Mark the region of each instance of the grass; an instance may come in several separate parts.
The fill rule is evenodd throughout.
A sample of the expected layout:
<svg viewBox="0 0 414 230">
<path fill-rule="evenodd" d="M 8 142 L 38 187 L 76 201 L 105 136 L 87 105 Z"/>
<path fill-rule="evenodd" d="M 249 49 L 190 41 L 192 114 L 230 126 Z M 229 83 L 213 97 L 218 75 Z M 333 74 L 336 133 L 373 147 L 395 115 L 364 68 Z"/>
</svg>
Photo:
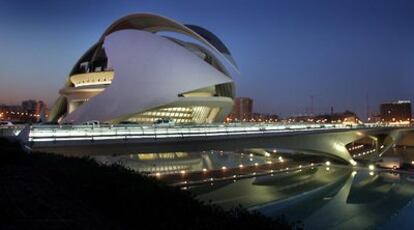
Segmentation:
<svg viewBox="0 0 414 230">
<path fill-rule="evenodd" d="M 106 166 L 98 164 L 94 161 L 86 158 L 73 158 L 41 153 L 26 154 L 19 145 L 0 138 L 0 229 L 289 229 L 296 227 L 282 218 L 271 219 L 256 212 L 252 213 L 247 211 L 241 207 L 226 211 L 217 206 L 203 203 L 195 199 L 193 195 L 189 192 L 165 185 L 158 181 L 119 166 Z"/>
</svg>

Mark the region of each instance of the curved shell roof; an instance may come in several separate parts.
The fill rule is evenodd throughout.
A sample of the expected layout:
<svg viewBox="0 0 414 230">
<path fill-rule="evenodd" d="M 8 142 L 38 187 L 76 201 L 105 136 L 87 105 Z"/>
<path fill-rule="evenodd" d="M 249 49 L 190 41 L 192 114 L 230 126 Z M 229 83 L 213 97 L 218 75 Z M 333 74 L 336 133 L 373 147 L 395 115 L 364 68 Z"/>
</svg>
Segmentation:
<svg viewBox="0 0 414 230">
<path fill-rule="evenodd" d="M 185 25 L 176 21 L 159 15 L 147 13 L 139 13 L 125 16 L 112 23 L 105 31 L 97 42 L 83 54 L 71 71 L 70 76 L 82 72 L 81 63 L 86 62 L 94 66 L 96 62 L 101 63 L 105 61 L 104 68 L 113 67 L 117 76 L 111 85 L 102 93 L 92 98 L 66 117 L 65 121 L 76 120 L 100 119 L 105 120 L 134 112 L 130 108 L 141 111 L 159 105 L 171 102 L 178 94 L 213 85 L 217 85 L 234 95 L 233 81 L 231 75 L 226 69 L 222 62 L 229 64 L 236 74 L 239 71 L 227 47 L 211 32 L 201 27 L 192 25 Z M 124 95 L 129 86 L 133 87 L 128 92 L 135 92 L 137 87 L 143 85 L 157 86 L 162 85 L 169 85 L 171 89 L 160 93 L 155 88 L 151 90 L 145 90 L 144 94 L 149 93 L 143 97 L 142 93 L 133 98 L 147 98 L 146 103 L 141 102 L 137 104 L 126 97 L 120 96 L 114 97 L 114 95 Z M 184 41 L 178 42 L 168 36 L 154 34 L 160 32 L 175 32 L 191 37 L 200 42 L 203 46 Z M 57 118 L 65 112 L 64 108 L 67 103 L 66 99 L 61 96 L 55 104 L 52 118 Z M 214 66 L 197 57 L 187 49 L 192 46 L 213 59 Z M 105 101 L 117 101 L 129 108 L 108 107 L 104 106 Z M 137 63 L 133 66 L 126 66 L 122 63 L 132 59 L 140 59 L 142 63 Z M 181 79 L 182 76 L 193 76 L 192 83 L 181 85 L 178 82 L 188 82 L 188 79 Z M 165 50 L 159 49 L 155 52 L 144 47 L 164 47 Z M 165 80 L 158 76 L 170 75 L 171 79 Z M 130 46 L 126 48 L 121 45 L 128 41 Z M 71 87 L 69 78 L 64 86 Z M 152 82 L 140 82 L 140 78 Z M 98 117 L 95 112 L 101 110 Z M 138 74 L 145 77 L 136 78 Z M 129 51 L 136 49 L 134 54 Z M 149 65 L 148 60 L 153 60 Z M 160 73 L 165 70 L 170 72 Z M 170 59 L 164 59 L 168 55 Z M 171 74 L 172 70 L 177 71 Z M 156 92 L 156 96 L 151 95 Z M 145 58 L 142 54 L 146 53 Z"/>
<path fill-rule="evenodd" d="M 132 114 L 171 103 L 177 100 L 178 94 L 210 86 L 228 83 L 232 83 L 231 79 L 213 67 L 207 64 L 191 52 L 177 44 L 164 37 L 155 35 L 149 32 L 137 30 L 123 30 L 112 33 L 104 38 L 104 46 L 115 71 L 115 76 L 112 83 L 100 94 L 92 98 L 66 117 L 63 121 L 79 123 L 90 120 L 100 120 L 105 121 L 121 117 L 125 115 Z M 160 48 L 154 53 L 154 46 Z M 145 98 L 145 100 L 136 100 L 141 98 Z"/>
<path fill-rule="evenodd" d="M 216 36 L 211 32 L 201 27 L 193 25 L 185 25 L 178 22 L 172 19 L 162 16 L 154 14 L 148 13 L 139 13 L 135 14 L 128 15 L 119 19 L 110 25 L 102 35 L 100 41 L 103 41 L 104 37 L 108 35 L 113 32 L 125 29 L 135 29 L 142 30 L 150 32 L 155 32 L 168 31 L 181 33 L 194 38 L 202 42 L 217 52 L 223 54 L 224 57 L 237 69 L 233 59 L 228 57 L 232 55 L 222 41 Z"/>
</svg>

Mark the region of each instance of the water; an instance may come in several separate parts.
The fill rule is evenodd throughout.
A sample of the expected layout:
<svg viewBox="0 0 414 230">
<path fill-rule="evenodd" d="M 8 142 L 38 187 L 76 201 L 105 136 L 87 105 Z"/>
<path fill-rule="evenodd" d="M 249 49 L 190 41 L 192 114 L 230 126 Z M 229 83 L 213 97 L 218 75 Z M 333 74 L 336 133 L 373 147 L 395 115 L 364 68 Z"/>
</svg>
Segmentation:
<svg viewBox="0 0 414 230">
<path fill-rule="evenodd" d="M 204 168 L 209 170 L 214 169 L 219 169 L 224 166 L 228 168 L 237 168 L 240 163 L 246 166 L 256 164 L 264 164 L 266 159 L 261 156 L 254 155 L 249 152 L 210 151 L 203 151 L 201 152 L 176 152 L 154 153 L 145 153 L 114 156 L 95 156 L 94 159 L 102 163 L 109 164 L 120 164 L 127 168 L 140 172 L 148 172 L 153 173 L 157 172 L 166 173 L 177 173 L 183 170 L 188 172 L 195 171 L 200 171 Z"/>
<path fill-rule="evenodd" d="M 349 168 L 332 166 L 328 168 L 322 167 L 288 173 L 276 176 L 269 176 L 244 180 L 231 183 L 212 186 L 201 186 L 192 188 L 201 200 L 208 201 L 226 208 L 230 208 L 240 204 L 251 210 L 257 210 L 270 217 L 277 217 L 284 214 L 290 221 L 301 220 L 306 229 L 396 229 L 412 229 L 411 225 L 414 224 L 414 178 L 407 175 L 387 173 L 370 173 L 366 171 L 353 171 Z"/>
<path fill-rule="evenodd" d="M 282 215 L 292 221 L 301 221 L 305 229 L 411 229 L 414 222 L 414 175 L 381 172 L 381 173 L 364 170 L 355 171 L 352 167 L 336 165 L 315 167 L 252 178 L 224 181 L 189 187 L 187 189 L 195 194 L 198 199 L 215 204 L 227 209 L 241 205 L 250 210 L 256 210 L 270 217 L 278 217 Z M 251 155 L 249 151 L 239 151 L 235 152 L 223 151 L 205 151 L 201 152 L 178 152 L 143 154 L 135 154 L 111 157 L 105 156 L 95 158 L 99 161 L 110 164 L 118 163 L 137 171 L 144 172 L 176 172 L 180 170 L 193 171 L 199 171 L 204 168 L 215 169 L 225 166 L 229 168 L 236 167 L 240 164 L 246 165 L 261 164 L 265 163 L 267 158 L 263 156 Z M 288 160 L 289 156 L 283 155 Z"/>
</svg>

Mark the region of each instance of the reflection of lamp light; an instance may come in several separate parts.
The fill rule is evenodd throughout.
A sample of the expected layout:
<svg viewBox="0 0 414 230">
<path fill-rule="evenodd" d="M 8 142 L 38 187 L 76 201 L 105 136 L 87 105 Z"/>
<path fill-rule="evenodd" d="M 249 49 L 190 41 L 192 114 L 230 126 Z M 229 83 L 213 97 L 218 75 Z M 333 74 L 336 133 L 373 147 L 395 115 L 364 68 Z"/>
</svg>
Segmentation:
<svg viewBox="0 0 414 230">
<path fill-rule="evenodd" d="M 281 155 L 280 157 L 279 155 L 278 159 L 281 163 L 282 162 L 284 161 Z"/>
<path fill-rule="evenodd" d="M 332 165 L 331 164 L 331 162 L 330 161 L 326 161 L 325 165 L 326 164 L 328 166 Z"/>
<path fill-rule="evenodd" d="M 375 168 L 376 167 L 372 164 L 371 163 L 368 167 L 370 171 L 373 171 Z"/>
<path fill-rule="evenodd" d="M 356 166 L 357 164 L 357 162 L 355 160 L 351 159 L 350 161 L 351 165 Z"/>
</svg>

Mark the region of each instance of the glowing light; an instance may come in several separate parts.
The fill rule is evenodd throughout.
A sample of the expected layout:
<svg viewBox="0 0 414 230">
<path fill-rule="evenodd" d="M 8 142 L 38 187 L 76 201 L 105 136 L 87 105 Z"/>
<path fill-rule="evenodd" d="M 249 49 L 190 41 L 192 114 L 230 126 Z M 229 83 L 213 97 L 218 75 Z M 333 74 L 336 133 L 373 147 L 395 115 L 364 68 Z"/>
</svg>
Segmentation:
<svg viewBox="0 0 414 230">
<path fill-rule="evenodd" d="M 184 175 L 185 173 L 186 175 L 186 171 L 185 170 L 181 170 L 180 173 Z"/>
<path fill-rule="evenodd" d="M 374 176 L 376 174 L 372 171 L 370 172 L 369 173 L 370 176 Z"/>
<path fill-rule="evenodd" d="M 325 165 L 326 164 L 328 166 L 332 165 L 331 164 L 331 162 L 330 161 L 326 161 Z"/>
<path fill-rule="evenodd" d="M 157 177 L 160 177 L 161 174 L 158 172 L 155 174 Z"/>
<path fill-rule="evenodd" d="M 226 166 L 221 166 L 223 167 L 220 169 L 225 170 L 228 168 Z"/>
<path fill-rule="evenodd" d="M 243 168 L 244 167 L 242 163 L 241 165 L 240 163 L 239 168 Z"/>
<path fill-rule="evenodd" d="M 351 175 L 354 176 L 357 174 L 357 171 L 353 171 Z"/>
<path fill-rule="evenodd" d="M 372 164 L 371 163 L 368 167 L 370 171 L 373 171 L 375 168 L 376 167 Z"/>
<path fill-rule="evenodd" d="M 357 164 L 358 163 L 354 160 L 352 159 L 351 158 L 350 163 L 352 166 L 356 166 Z"/>
<path fill-rule="evenodd" d="M 207 169 L 205 168 L 202 169 L 203 172 L 207 172 Z"/>
<path fill-rule="evenodd" d="M 260 165 L 256 162 L 256 163 L 253 164 L 256 166 Z"/>
</svg>

